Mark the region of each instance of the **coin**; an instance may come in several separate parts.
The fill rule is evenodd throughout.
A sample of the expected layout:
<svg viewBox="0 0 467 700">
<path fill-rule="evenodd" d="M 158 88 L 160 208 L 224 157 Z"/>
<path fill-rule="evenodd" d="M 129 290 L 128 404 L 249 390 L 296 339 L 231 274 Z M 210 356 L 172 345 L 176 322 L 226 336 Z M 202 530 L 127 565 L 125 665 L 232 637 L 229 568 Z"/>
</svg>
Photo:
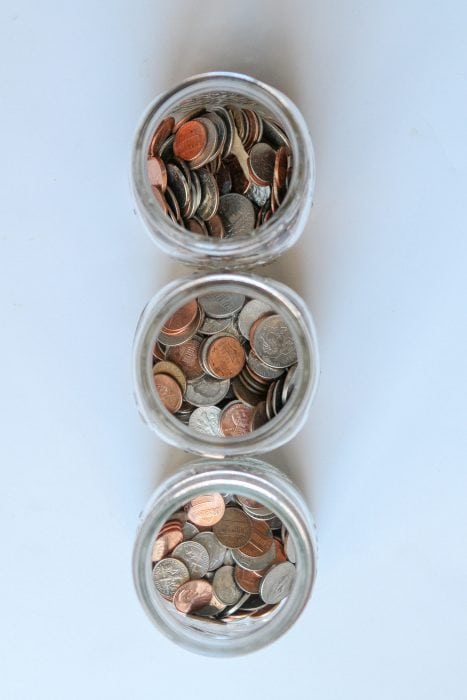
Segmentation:
<svg viewBox="0 0 467 700">
<path fill-rule="evenodd" d="M 162 332 L 168 335 L 176 335 L 182 333 L 193 321 L 195 319 L 198 312 L 198 304 L 196 299 L 193 299 L 180 307 L 167 319 L 165 321 L 162 327 Z"/>
<path fill-rule="evenodd" d="M 208 571 L 213 571 L 222 566 L 224 559 L 226 548 L 217 538 L 213 532 L 201 532 L 194 537 L 193 541 L 200 543 L 207 551 L 209 555 L 209 564 Z"/>
<path fill-rule="evenodd" d="M 176 133 L 173 148 L 174 153 L 177 157 L 182 158 L 187 161 L 193 161 L 202 154 L 206 146 L 208 137 L 206 126 L 197 119 L 191 120 L 181 125 Z"/>
<path fill-rule="evenodd" d="M 169 163 L 167 166 L 167 175 L 168 185 L 177 200 L 182 214 L 186 214 L 186 209 L 191 196 L 191 179 L 190 181 L 190 185 L 181 169 L 173 163 Z"/>
<path fill-rule="evenodd" d="M 162 121 L 156 129 L 151 140 L 149 148 L 149 154 L 153 156 L 157 155 L 160 147 L 162 143 L 168 139 L 172 132 L 174 125 L 174 117 L 168 117 Z"/>
<path fill-rule="evenodd" d="M 167 186 L 167 170 L 164 161 L 159 156 L 155 155 L 147 159 L 147 166 L 148 178 L 151 185 L 160 188 L 164 192 Z"/>
<path fill-rule="evenodd" d="M 294 564 L 288 561 L 274 565 L 266 574 L 261 581 L 260 588 L 260 595 L 264 602 L 270 604 L 274 604 L 279 602 L 289 595 L 294 583 L 296 571 Z"/>
<path fill-rule="evenodd" d="M 205 168 L 201 168 L 196 172 L 200 180 L 202 192 L 201 202 L 197 210 L 198 215 L 204 220 L 209 220 L 215 215 L 219 204 L 219 191 L 215 177 Z"/>
<path fill-rule="evenodd" d="M 263 554 L 258 556 L 251 556 L 243 553 L 238 549 L 232 549 L 232 556 L 236 564 L 247 570 L 256 571 L 262 571 L 271 565 L 274 561 L 276 554 L 276 549 L 273 541 L 269 550 Z"/>
<path fill-rule="evenodd" d="M 223 410 L 220 417 L 220 427 L 221 431 L 224 436 L 235 437 L 246 435 L 250 432 L 250 428 L 253 411 L 252 407 L 245 404 L 241 401 L 235 401 L 228 404 Z"/>
<path fill-rule="evenodd" d="M 236 546 L 242 554 L 251 557 L 258 557 L 262 556 L 268 552 L 273 544 L 273 536 L 269 525 L 264 520 L 252 520 L 252 528 L 248 542 L 244 545 Z"/>
<path fill-rule="evenodd" d="M 245 362 L 245 353 L 241 344 L 236 338 L 229 336 L 222 336 L 214 339 L 207 353 L 206 364 L 211 374 L 220 379 L 229 379 L 234 377 L 239 374 L 242 369 Z"/>
<path fill-rule="evenodd" d="M 212 595 L 212 587 L 209 582 L 202 580 L 192 580 L 181 585 L 174 594 L 173 601 L 176 609 L 183 613 L 190 613 L 203 608 L 211 601 Z"/>
<path fill-rule="evenodd" d="M 221 520 L 213 526 L 213 532 L 221 543 L 225 546 L 231 548 L 238 548 L 245 544 L 249 541 L 252 530 L 252 521 L 242 510 L 234 507 L 227 507 Z"/>
<path fill-rule="evenodd" d="M 172 377 L 166 374 L 158 374 L 154 376 L 154 384 L 159 397 L 167 410 L 171 413 L 175 413 L 182 406 L 182 391 L 176 380 Z"/>
<path fill-rule="evenodd" d="M 203 335 L 215 335 L 221 333 L 227 329 L 230 323 L 230 317 L 218 319 L 207 316 L 206 315 L 203 323 L 198 332 Z"/>
<path fill-rule="evenodd" d="M 251 571 L 242 568 L 238 565 L 235 566 L 234 574 L 235 580 L 238 586 L 244 591 L 251 594 L 258 594 L 262 576 L 261 572 Z"/>
<path fill-rule="evenodd" d="M 222 319 L 229 318 L 241 309 L 245 301 L 245 296 L 237 293 L 221 292 L 210 292 L 199 297 L 198 301 L 204 310 L 207 316 L 217 319 Z"/>
<path fill-rule="evenodd" d="M 216 493 L 206 494 L 196 497 L 191 500 L 188 508 L 187 515 L 188 519 L 196 525 L 203 527 L 209 527 L 214 525 L 220 521 L 224 515 L 225 511 L 225 503 L 221 494 Z"/>
<path fill-rule="evenodd" d="M 255 183 L 261 186 L 265 186 L 271 184 L 273 180 L 276 154 L 275 150 L 268 143 L 258 143 L 252 147 L 249 157 L 249 166 L 251 176 Z"/>
<path fill-rule="evenodd" d="M 199 379 L 204 373 L 199 361 L 199 351 L 201 343 L 201 338 L 194 336 L 183 344 L 170 347 L 167 352 L 167 359 L 178 366 L 187 380 Z"/>
<path fill-rule="evenodd" d="M 172 377 L 176 380 L 180 387 L 183 393 L 186 391 L 187 381 L 185 376 L 178 366 L 174 363 L 169 361 L 164 360 L 156 363 L 153 367 L 153 375 L 155 376 L 162 373 L 168 375 Z"/>
<path fill-rule="evenodd" d="M 259 359 L 269 366 L 276 368 L 285 368 L 297 362 L 297 355 L 295 343 L 292 335 L 288 326 L 278 314 L 274 314 L 263 319 L 258 325 L 254 334 L 254 350 Z"/>
<path fill-rule="evenodd" d="M 187 521 L 188 522 L 185 522 L 182 529 L 183 539 L 184 540 L 191 540 L 195 535 L 199 533 L 199 531 L 197 527 L 192 523 Z"/>
<path fill-rule="evenodd" d="M 166 598 L 172 598 L 179 586 L 188 581 L 190 577 L 188 569 L 183 562 L 175 558 L 170 557 L 161 560 L 157 562 L 153 570 L 153 579 L 156 589 Z"/>
<path fill-rule="evenodd" d="M 228 605 L 234 604 L 243 597 L 243 592 L 236 584 L 234 576 L 234 567 L 230 566 L 223 566 L 215 572 L 212 586 L 215 594 L 219 600 Z"/>
<path fill-rule="evenodd" d="M 206 221 L 206 225 L 208 232 L 210 236 L 219 239 L 224 238 L 225 232 L 222 220 L 216 213 L 210 219 Z"/>
<path fill-rule="evenodd" d="M 199 379 L 191 380 L 187 382 L 187 389 L 185 395 L 186 400 L 195 406 L 199 407 L 216 405 L 224 398 L 228 391 L 230 384 L 230 380 L 218 380 L 208 376 L 204 376 Z"/>
<path fill-rule="evenodd" d="M 250 430 L 253 431 L 260 428 L 268 422 L 268 419 L 266 411 L 266 405 L 265 401 L 262 401 L 255 406 L 252 414 L 250 424 Z"/>
<path fill-rule="evenodd" d="M 208 406 L 204 407 L 197 407 L 191 414 L 189 420 L 189 426 L 198 433 L 218 437 L 222 436 L 220 428 L 220 421 L 221 409 L 216 406 Z"/>
<path fill-rule="evenodd" d="M 296 563 L 296 553 L 294 544 L 292 539 L 288 533 L 284 536 L 284 550 L 287 557 L 292 563 Z"/>
<path fill-rule="evenodd" d="M 247 235 L 251 233 L 255 226 L 255 214 L 254 207 L 250 200 L 240 194 L 233 193 L 220 196 L 219 203 L 218 213 L 222 220 L 224 227 L 226 237 Z"/>
<path fill-rule="evenodd" d="M 249 339 L 249 335 L 252 325 L 260 318 L 272 312 L 271 306 L 265 302 L 259 299 L 252 299 L 243 306 L 238 318 L 238 326 L 241 333 L 246 339 Z"/>
<path fill-rule="evenodd" d="M 176 547 L 175 548 L 172 553 L 172 557 L 181 560 L 186 566 L 189 572 L 191 578 L 201 578 L 207 573 L 209 564 L 209 555 L 205 548 L 200 544 L 192 540 L 183 542 Z"/>
</svg>

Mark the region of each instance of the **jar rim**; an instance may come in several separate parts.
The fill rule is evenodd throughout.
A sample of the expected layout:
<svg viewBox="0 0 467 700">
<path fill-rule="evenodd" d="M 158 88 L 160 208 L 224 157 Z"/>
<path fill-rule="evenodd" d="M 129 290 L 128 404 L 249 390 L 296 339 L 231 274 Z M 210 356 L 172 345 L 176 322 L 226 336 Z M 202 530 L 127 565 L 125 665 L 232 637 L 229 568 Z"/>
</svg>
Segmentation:
<svg viewBox="0 0 467 700">
<path fill-rule="evenodd" d="M 221 457 L 254 454 L 273 450 L 291 440 L 303 426 L 317 391 L 319 376 L 319 354 L 315 328 L 311 315 L 302 299 L 291 289 L 282 283 L 250 273 L 221 272 L 197 274 L 174 280 L 156 293 L 144 308 L 137 325 L 134 342 L 133 363 L 135 399 L 140 413 L 147 425 L 169 444 L 206 457 Z M 245 436 L 233 437 L 214 437 L 193 431 L 165 409 L 156 392 L 152 378 L 152 350 L 159 331 L 168 315 L 190 298 L 225 286 L 255 298 L 264 299 L 274 307 L 288 325 L 295 341 L 297 352 L 297 380 L 294 390 L 282 410 L 272 420 Z"/>
<path fill-rule="evenodd" d="M 298 618 L 310 598 L 316 577 L 317 567 L 317 545 L 313 520 L 302 494 L 286 475 L 271 464 L 252 458 L 222 460 L 199 460 L 185 464 L 182 470 L 160 484 L 142 513 L 133 551 L 133 578 L 139 600 L 149 618 L 162 632 L 176 643 L 192 651 L 208 655 L 230 656 L 249 653 L 265 646 L 284 634 Z M 243 633 L 241 627 L 231 628 L 232 635 L 221 633 L 227 623 L 220 625 L 208 621 L 190 622 L 162 599 L 154 588 L 152 576 L 152 547 L 155 536 L 165 521 L 181 506 L 195 496 L 207 492 L 228 492 L 230 488 L 232 493 L 253 497 L 271 508 L 285 525 L 297 552 L 296 579 L 291 593 L 266 619 L 251 620 Z"/>
<path fill-rule="evenodd" d="M 192 76 L 156 97 L 146 110 L 136 131 L 131 157 L 131 183 L 135 203 L 151 238 L 167 253 L 189 264 L 211 261 L 234 267 L 243 266 L 276 257 L 293 245 L 300 235 L 301 230 L 289 230 L 288 224 L 298 214 L 301 221 L 305 222 L 311 209 L 315 178 L 315 163 L 312 143 L 306 123 L 296 105 L 285 95 L 275 88 L 248 75 L 232 72 L 215 71 Z M 215 239 L 194 235 L 172 220 L 162 210 L 153 195 L 147 175 L 146 160 L 150 140 L 158 123 L 175 108 L 180 99 L 189 97 L 203 88 L 207 93 L 224 87 L 250 98 L 253 93 L 257 100 L 263 104 L 283 123 L 290 141 L 294 165 L 288 190 L 280 206 L 267 222 L 254 229 L 251 234 L 221 239 Z"/>
</svg>

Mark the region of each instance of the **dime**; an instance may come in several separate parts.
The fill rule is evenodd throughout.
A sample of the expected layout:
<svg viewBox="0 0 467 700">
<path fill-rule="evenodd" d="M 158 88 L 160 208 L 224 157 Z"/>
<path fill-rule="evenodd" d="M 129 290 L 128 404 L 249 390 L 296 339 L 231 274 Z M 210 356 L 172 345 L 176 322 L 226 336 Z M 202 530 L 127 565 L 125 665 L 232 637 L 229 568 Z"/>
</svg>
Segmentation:
<svg viewBox="0 0 467 700">
<path fill-rule="evenodd" d="M 249 339 L 250 330 L 254 322 L 267 314 L 272 313 L 271 307 L 265 302 L 259 299 L 252 299 L 243 306 L 238 318 L 238 326 L 241 333 L 246 339 Z"/>
<path fill-rule="evenodd" d="M 248 434 L 250 431 L 250 426 L 253 413 L 252 407 L 245 404 L 241 401 L 234 401 L 227 405 L 222 411 L 220 419 L 220 428 L 223 436 L 236 437 Z"/>
<path fill-rule="evenodd" d="M 213 532 L 221 543 L 225 546 L 231 548 L 238 548 L 244 545 L 249 541 L 252 530 L 252 520 L 241 510 L 234 507 L 227 507 L 221 520 L 213 526 Z"/>
<path fill-rule="evenodd" d="M 204 376 L 199 379 L 192 380 L 187 382 L 187 389 L 185 395 L 186 400 L 195 406 L 211 406 L 220 402 L 226 395 L 230 385 L 230 380 L 218 380 L 208 376 Z"/>
<path fill-rule="evenodd" d="M 219 600 L 228 605 L 232 605 L 242 598 L 243 592 L 236 584 L 234 576 L 234 567 L 230 566 L 223 566 L 215 572 L 213 583 L 213 589 L 215 594 Z"/>
<path fill-rule="evenodd" d="M 241 309 L 245 301 L 245 296 L 237 293 L 221 292 L 210 292 L 199 297 L 198 301 L 204 310 L 207 316 L 216 319 L 224 319 L 228 318 L 230 323 L 230 317 Z"/>
<path fill-rule="evenodd" d="M 166 374 L 158 374 L 154 376 L 154 382 L 156 390 L 164 406 L 170 413 L 174 413 L 178 411 L 182 404 L 182 391 L 176 380 L 172 377 Z"/>
<path fill-rule="evenodd" d="M 197 542 L 204 546 L 209 555 L 209 564 L 208 571 L 214 571 L 223 565 L 226 548 L 223 544 L 221 544 L 213 532 L 201 532 L 194 537 L 193 541 Z"/>
<path fill-rule="evenodd" d="M 266 574 L 261 581 L 260 588 L 260 595 L 264 602 L 270 604 L 275 604 L 279 602 L 289 595 L 294 583 L 296 570 L 294 564 L 288 561 L 274 565 Z"/>
<path fill-rule="evenodd" d="M 274 314 L 263 319 L 258 325 L 254 334 L 254 350 L 259 359 L 266 364 L 275 368 L 285 368 L 297 362 L 297 354 L 294 340 L 288 326 L 278 314 Z"/>
<path fill-rule="evenodd" d="M 181 585 L 174 594 L 173 601 L 176 609 L 183 613 L 190 613 L 203 608 L 210 603 L 212 596 L 212 587 L 209 582 L 202 580 L 192 580 Z"/>
<path fill-rule="evenodd" d="M 285 553 L 287 557 L 292 563 L 296 563 L 296 556 L 295 547 L 292 539 L 288 533 L 284 536 L 284 547 Z"/>
<path fill-rule="evenodd" d="M 255 211 L 253 205 L 250 200 L 240 194 L 232 193 L 220 196 L 218 213 L 222 220 L 224 227 L 226 237 L 246 235 L 251 233 L 255 226 Z"/>
<path fill-rule="evenodd" d="M 172 598 L 179 586 L 188 581 L 190 577 L 188 569 L 184 563 L 175 558 L 170 557 L 157 562 L 153 570 L 153 579 L 156 589 L 166 598 Z"/>
<path fill-rule="evenodd" d="M 197 119 L 191 120 L 181 125 L 176 133 L 173 147 L 174 153 L 177 157 L 182 158 L 187 161 L 193 161 L 202 154 L 207 144 L 208 136 L 206 126 Z"/>
<path fill-rule="evenodd" d="M 222 433 L 220 429 L 220 423 L 221 409 L 216 406 L 207 406 L 205 407 L 197 407 L 191 414 L 189 420 L 189 426 L 198 433 L 218 437 L 222 436 Z"/>
<path fill-rule="evenodd" d="M 209 564 L 209 555 L 206 549 L 199 543 L 192 541 L 181 542 L 173 551 L 172 556 L 173 558 L 181 560 L 186 566 L 189 572 L 191 578 L 201 578 L 207 573 Z"/>
<path fill-rule="evenodd" d="M 167 356 L 167 360 L 176 364 L 183 373 L 187 380 L 193 380 L 201 377 L 204 373 L 199 362 L 199 351 L 201 343 L 201 338 L 195 336 L 190 339 L 181 345 L 173 346 L 168 349 Z"/>
<path fill-rule="evenodd" d="M 220 521 L 224 515 L 225 511 L 225 503 L 221 494 L 216 493 L 206 494 L 193 498 L 190 502 L 187 513 L 188 519 L 196 525 L 203 527 L 209 527 L 214 525 Z"/>
</svg>

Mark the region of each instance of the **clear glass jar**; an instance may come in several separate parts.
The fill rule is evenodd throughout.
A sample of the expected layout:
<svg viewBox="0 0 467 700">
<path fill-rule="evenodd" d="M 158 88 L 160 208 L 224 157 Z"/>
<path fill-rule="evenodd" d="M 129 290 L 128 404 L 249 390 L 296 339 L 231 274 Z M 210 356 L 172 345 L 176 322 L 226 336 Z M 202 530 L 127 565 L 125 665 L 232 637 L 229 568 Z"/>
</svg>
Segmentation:
<svg viewBox="0 0 467 700">
<path fill-rule="evenodd" d="M 194 652 L 214 656 L 232 656 L 249 653 L 274 641 L 288 630 L 302 612 L 311 594 L 316 575 L 317 551 L 314 523 L 301 493 L 285 475 L 270 464 L 251 458 L 232 460 L 201 460 L 188 464 L 178 473 L 162 483 L 152 496 L 141 516 L 133 553 L 133 574 L 138 597 L 145 611 L 157 627 L 174 642 Z M 152 549 L 155 536 L 169 516 L 193 497 L 207 492 L 233 493 L 257 500 L 270 507 L 284 524 L 293 542 L 296 554 L 296 579 L 292 591 L 275 609 L 261 617 L 226 622 L 190 617 L 180 614 L 171 603 L 164 600 L 155 589 L 152 577 Z"/>
<path fill-rule="evenodd" d="M 305 122 L 299 110 L 284 94 L 260 81 L 245 75 L 227 72 L 213 72 L 191 77 L 155 99 L 144 115 L 137 130 L 132 151 L 131 184 L 137 210 L 154 242 L 165 252 L 185 264 L 202 268 L 240 269 L 270 262 L 294 244 L 302 233 L 311 208 L 315 177 L 314 155 L 310 136 Z M 164 118 L 173 115 L 177 119 L 199 107 L 216 107 L 227 103 L 253 109 L 263 116 L 270 117 L 281 125 L 289 140 L 293 161 L 293 168 L 287 193 L 279 208 L 271 218 L 248 235 L 222 239 L 194 235 L 170 219 L 161 209 L 152 192 L 147 173 L 147 155 L 150 142 L 156 128 Z"/>
<path fill-rule="evenodd" d="M 275 449 L 294 437 L 306 421 L 317 387 L 319 372 L 319 360 L 317 340 L 313 321 L 303 300 L 287 286 L 274 280 L 253 275 L 249 273 L 221 272 L 206 274 L 199 274 L 173 281 L 157 293 L 145 307 L 138 322 L 134 342 L 134 392 L 137 405 L 144 422 L 165 441 L 179 448 L 207 457 L 219 457 L 256 454 Z M 283 408 L 274 419 L 245 436 L 231 437 L 215 437 L 195 432 L 164 408 L 155 388 L 152 369 L 153 349 L 164 321 L 186 302 L 204 293 L 219 292 L 236 292 L 264 301 L 280 314 L 292 333 L 297 351 L 297 373 L 293 391 Z"/>
</svg>

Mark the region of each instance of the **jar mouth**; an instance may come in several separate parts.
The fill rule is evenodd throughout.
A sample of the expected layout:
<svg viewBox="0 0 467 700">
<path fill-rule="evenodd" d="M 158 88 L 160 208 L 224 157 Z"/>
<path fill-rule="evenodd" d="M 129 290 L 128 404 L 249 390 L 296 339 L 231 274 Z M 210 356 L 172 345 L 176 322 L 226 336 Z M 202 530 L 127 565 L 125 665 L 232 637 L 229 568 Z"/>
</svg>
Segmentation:
<svg viewBox="0 0 467 700">
<path fill-rule="evenodd" d="M 152 239 L 166 252 L 190 264 L 205 260 L 231 260 L 233 266 L 238 266 L 239 257 L 243 265 L 256 262 L 267 254 L 272 259 L 292 245 L 301 233 L 290 228 L 291 221 L 298 216 L 306 221 L 311 207 L 315 176 L 313 148 L 307 127 L 298 109 L 290 99 L 274 88 L 250 76 L 231 72 L 211 72 L 192 76 L 155 99 L 144 114 L 136 133 L 132 153 L 131 172 L 133 193 L 137 208 Z M 290 141 L 293 163 L 289 186 L 284 198 L 279 207 L 269 220 L 256 228 L 249 234 L 220 239 L 203 237 L 192 233 L 173 221 L 164 213 L 153 195 L 147 173 L 146 159 L 151 138 L 158 124 L 179 107 L 181 101 L 192 99 L 209 101 L 209 97 L 218 99 L 219 93 L 234 94 L 263 108 L 282 125 Z"/>
<path fill-rule="evenodd" d="M 192 651 L 206 655 L 233 656 L 252 652 L 269 644 L 287 631 L 298 618 L 310 597 L 316 576 L 316 543 L 314 537 L 314 525 L 301 495 L 291 482 L 274 467 L 258 460 L 245 459 L 237 461 L 227 460 L 222 463 L 201 460 L 185 466 L 183 470 L 164 483 L 153 495 L 142 516 L 133 551 L 133 573 L 135 586 L 140 602 L 153 623 L 174 642 Z M 231 492 L 257 500 L 271 508 L 287 529 L 297 554 L 295 583 L 288 596 L 272 611 L 262 617 L 226 622 L 201 619 L 179 613 L 171 603 L 164 600 L 155 589 L 152 574 L 152 550 L 155 537 L 166 520 L 189 500 L 206 492 L 213 493 Z"/>
<path fill-rule="evenodd" d="M 171 283 L 154 296 L 144 309 L 137 326 L 134 344 L 134 382 L 136 403 L 144 421 L 167 442 L 173 445 L 204 456 L 218 457 L 259 453 L 277 448 L 294 437 L 303 425 L 317 389 L 319 374 L 319 361 L 317 341 L 312 319 L 302 300 L 289 288 L 277 282 L 249 274 L 231 273 L 213 273 L 206 275 L 197 275 Z M 297 376 L 293 392 L 277 415 L 262 426 L 244 436 L 230 437 L 217 437 L 195 432 L 167 410 L 162 404 L 154 384 L 152 367 L 153 349 L 161 328 L 167 317 L 190 299 L 214 291 L 227 291 L 236 292 L 267 302 L 281 316 L 290 329 L 297 351 Z"/>
</svg>

